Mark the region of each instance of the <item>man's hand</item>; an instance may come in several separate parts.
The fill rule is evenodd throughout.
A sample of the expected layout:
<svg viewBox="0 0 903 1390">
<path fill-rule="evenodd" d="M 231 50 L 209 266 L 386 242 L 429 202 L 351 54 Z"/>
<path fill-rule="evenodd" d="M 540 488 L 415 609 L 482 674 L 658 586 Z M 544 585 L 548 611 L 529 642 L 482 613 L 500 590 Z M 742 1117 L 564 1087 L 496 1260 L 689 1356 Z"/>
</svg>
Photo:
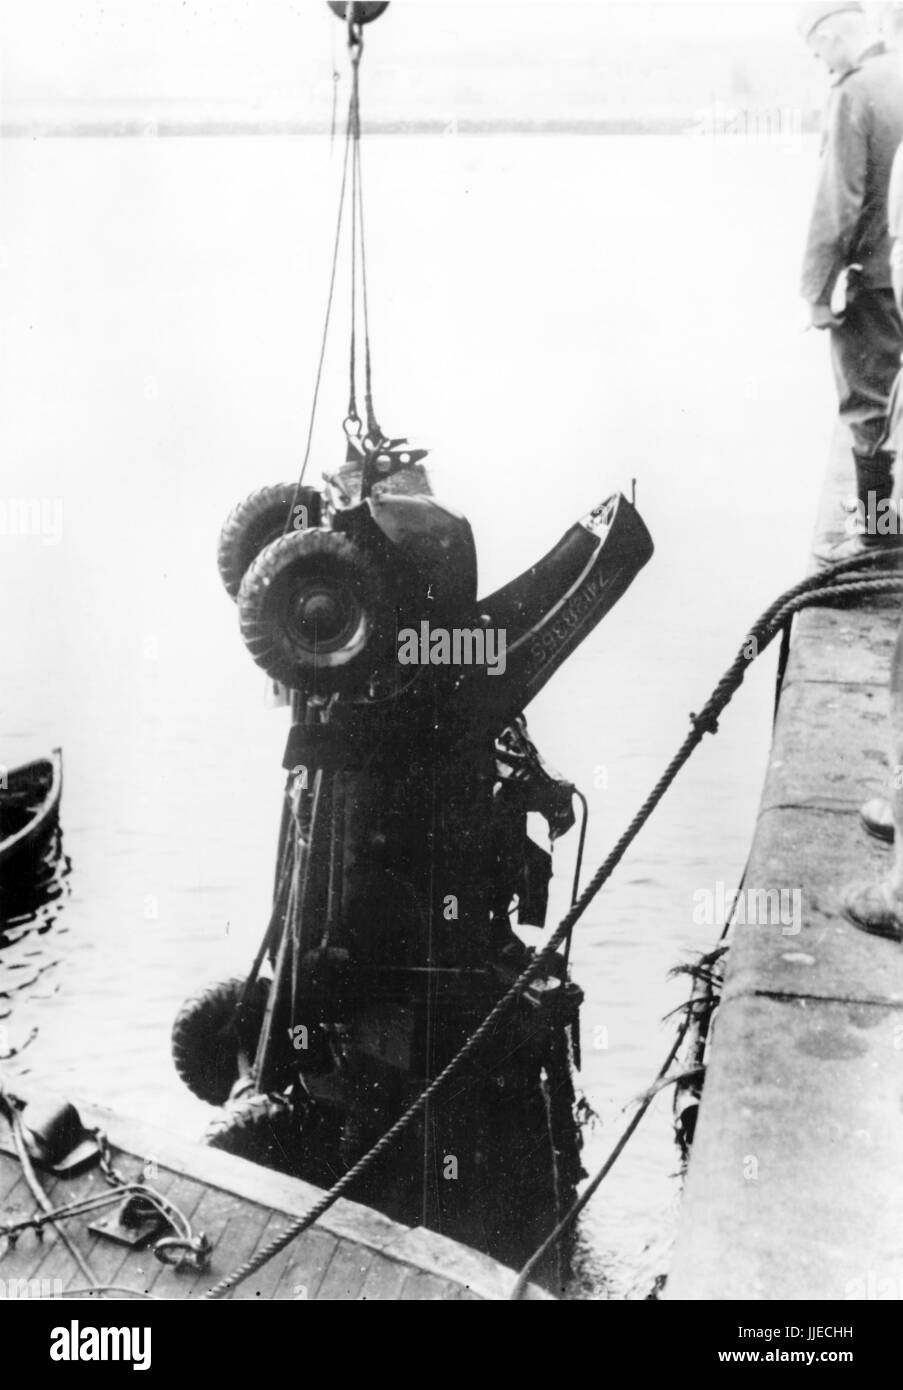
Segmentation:
<svg viewBox="0 0 903 1390">
<path fill-rule="evenodd" d="M 827 329 L 840 327 L 844 319 L 833 314 L 829 304 L 819 303 L 814 303 L 810 305 L 811 319 L 811 325 L 817 329 Z"/>
</svg>

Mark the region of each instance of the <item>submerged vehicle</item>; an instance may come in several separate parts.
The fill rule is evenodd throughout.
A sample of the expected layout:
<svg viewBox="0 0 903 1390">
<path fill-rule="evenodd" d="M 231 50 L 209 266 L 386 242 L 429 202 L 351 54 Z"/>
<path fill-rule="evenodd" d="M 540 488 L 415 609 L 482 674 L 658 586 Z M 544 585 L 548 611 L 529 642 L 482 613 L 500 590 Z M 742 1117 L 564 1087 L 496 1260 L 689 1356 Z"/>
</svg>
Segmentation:
<svg viewBox="0 0 903 1390">
<path fill-rule="evenodd" d="M 390 479 L 348 505 L 307 490 L 305 505 L 316 523 L 268 542 L 249 566 L 237 595 L 242 634 L 268 675 L 291 686 L 292 721 L 284 761 L 287 776 L 272 915 L 249 977 L 226 982 L 189 1001 L 174 1024 L 174 1056 L 182 1079 L 203 1100 L 227 1107 L 209 1135 L 217 1146 L 279 1164 L 312 1181 L 328 1184 L 371 1147 L 431 1078 L 441 1071 L 518 974 L 529 953 L 509 924 L 544 926 L 551 857 L 527 835 L 527 813 L 542 812 L 553 840 L 574 824 L 573 786 L 547 772 L 528 736 L 522 710 L 622 594 L 653 551 L 650 537 L 630 501 L 615 494 L 572 528 L 546 557 L 502 589 L 478 601 L 471 528 L 428 494 L 393 494 Z M 495 1254 L 535 1243 L 531 1214 L 553 1212 L 581 1176 L 571 1066 L 579 1062 L 578 991 L 563 960 L 534 983 L 451 1099 L 437 1106 L 408 1142 L 408 1159 L 394 1151 L 372 1171 L 365 1199 L 402 1219 L 408 1214 Z M 477 636 L 494 632 L 507 653 L 504 673 L 474 664 L 399 664 L 398 636 L 426 625 L 432 634 L 463 633 L 475 651 Z M 281 486 L 253 496 L 226 525 L 223 570 L 230 574 L 237 543 L 258 528 L 265 498 L 276 523 L 291 515 L 292 490 Z M 529 1204 L 510 1199 L 526 1185 L 543 1189 Z"/>
<path fill-rule="evenodd" d="M 533 956 L 510 924 L 544 927 L 552 858 L 526 833 L 529 813 L 542 813 L 552 842 L 575 824 L 574 786 L 547 770 L 530 739 L 523 711 L 626 590 L 653 553 L 651 537 L 631 501 L 616 492 L 576 523 L 542 559 L 494 593 L 479 598 L 475 544 L 468 520 L 434 496 L 420 449 L 384 434 L 373 415 L 368 335 L 365 422 L 357 414 L 353 362 L 345 462 L 316 489 L 299 481 L 262 488 L 235 509 L 220 535 L 219 568 L 250 654 L 291 703 L 291 724 L 283 763 L 286 779 L 271 916 L 248 976 L 219 983 L 187 1002 L 173 1025 L 173 1055 L 180 1077 L 198 1097 L 221 1108 L 207 1142 L 328 1187 L 372 1149 L 474 1033 Z M 394 1144 L 379 1148 L 352 1194 L 402 1221 L 422 1223 L 511 1263 L 530 1254 L 571 1199 L 582 1172 L 573 1073 L 580 1061 L 579 988 L 569 977 L 566 949 L 522 993 L 456 1077 Z M 336 6 L 347 15 L 355 76 L 349 125 L 353 217 L 359 216 L 357 78 L 361 23 L 386 6 Z"/>
</svg>

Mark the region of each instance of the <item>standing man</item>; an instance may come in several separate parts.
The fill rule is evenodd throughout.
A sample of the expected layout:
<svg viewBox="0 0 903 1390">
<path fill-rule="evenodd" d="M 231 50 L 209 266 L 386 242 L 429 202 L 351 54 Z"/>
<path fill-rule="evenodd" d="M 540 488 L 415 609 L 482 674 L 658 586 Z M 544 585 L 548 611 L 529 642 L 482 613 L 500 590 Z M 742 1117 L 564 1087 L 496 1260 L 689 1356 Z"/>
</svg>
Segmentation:
<svg viewBox="0 0 903 1390">
<path fill-rule="evenodd" d="M 903 942 L 903 622 L 901 618 L 890 670 L 890 797 L 870 799 L 861 809 L 861 821 L 870 835 L 894 847 L 893 862 L 887 873 L 877 882 L 856 881 L 840 889 L 840 901 L 845 917 L 861 930 Z M 896 302 L 903 312 L 903 150 L 902 146 L 894 161 L 890 186 L 889 223 L 892 238 L 891 271 Z M 888 443 L 893 449 L 896 461 L 895 487 L 897 507 L 903 506 L 903 373 L 902 369 L 894 393 Z"/>
<path fill-rule="evenodd" d="M 893 845 L 893 863 L 878 883 L 851 883 L 840 889 L 840 906 L 846 919 L 861 930 L 903 941 L 903 623 L 902 619 L 890 665 L 890 799 L 879 796 L 865 803 L 860 813 L 864 828 L 877 839 Z M 890 233 L 890 269 L 897 306 L 903 312 L 903 145 L 897 152 L 890 181 L 889 217 Z M 896 458 L 896 509 L 903 505 L 903 369 L 896 382 L 887 441 Z"/>
<path fill-rule="evenodd" d="M 899 55 L 888 53 L 883 43 L 871 43 L 862 3 L 825 2 L 804 5 L 799 27 L 812 54 L 826 65 L 834 80 L 826 115 L 821 169 L 804 258 L 802 292 L 810 307 L 813 326 L 829 330 L 841 420 L 851 431 L 860 524 L 859 532 L 839 544 L 817 550 L 820 559 L 836 562 L 872 546 L 899 541 L 895 535 L 880 534 L 875 521 L 889 514 L 880 504 L 891 498 L 893 455 L 883 447 L 889 395 L 903 353 L 903 328 L 891 288 L 887 204 L 892 161 L 903 136 L 903 84 Z"/>
</svg>

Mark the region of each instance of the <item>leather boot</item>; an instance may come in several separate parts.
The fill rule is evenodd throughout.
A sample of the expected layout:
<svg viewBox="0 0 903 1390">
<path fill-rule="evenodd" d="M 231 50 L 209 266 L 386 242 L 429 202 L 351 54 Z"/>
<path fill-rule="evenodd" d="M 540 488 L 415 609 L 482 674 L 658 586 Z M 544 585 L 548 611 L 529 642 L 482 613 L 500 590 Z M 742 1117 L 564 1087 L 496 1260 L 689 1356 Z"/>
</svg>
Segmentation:
<svg viewBox="0 0 903 1390">
<path fill-rule="evenodd" d="M 899 519 L 895 508 L 890 503 L 893 496 L 893 473 L 894 455 L 880 450 L 872 458 L 853 453 L 856 476 L 860 517 L 865 516 L 866 530 L 863 538 L 866 545 L 899 544 Z"/>
<path fill-rule="evenodd" d="M 893 454 L 886 451 L 879 451 L 870 457 L 853 452 L 858 506 L 854 532 L 842 541 L 817 546 L 813 554 L 824 563 L 834 563 L 879 548 L 898 548 L 903 542 L 900 534 L 901 522 L 894 507 L 889 505 L 893 495 Z"/>
</svg>

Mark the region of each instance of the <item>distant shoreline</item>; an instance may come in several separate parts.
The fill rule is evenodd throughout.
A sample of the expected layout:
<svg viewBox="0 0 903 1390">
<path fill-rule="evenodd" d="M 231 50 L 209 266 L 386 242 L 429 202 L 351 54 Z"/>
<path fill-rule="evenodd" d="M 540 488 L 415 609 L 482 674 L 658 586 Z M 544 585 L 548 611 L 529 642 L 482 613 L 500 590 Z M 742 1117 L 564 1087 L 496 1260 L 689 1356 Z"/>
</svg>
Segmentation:
<svg viewBox="0 0 903 1390">
<path fill-rule="evenodd" d="M 693 135 L 699 138 L 767 138 L 815 133 L 818 120 L 805 120 L 782 130 L 780 119 L 772 120 L 768 112 L 753 113 L 753 123 L 742 113 L 730 120 L 707 126 L 691 115 L 662 118 L 618 117 L 577 120 L 460 120 L 368 121 L 365 133 L 377 135 L 674 135 Z M 329 124 L 287 119 L 166 119 L 162 120 L 129 118 L 118 120 L 33 120 L 0 122 L 0 138 L 160 138 L 209 136 L 318 135 L 330 134 Z"/>
</svg>

